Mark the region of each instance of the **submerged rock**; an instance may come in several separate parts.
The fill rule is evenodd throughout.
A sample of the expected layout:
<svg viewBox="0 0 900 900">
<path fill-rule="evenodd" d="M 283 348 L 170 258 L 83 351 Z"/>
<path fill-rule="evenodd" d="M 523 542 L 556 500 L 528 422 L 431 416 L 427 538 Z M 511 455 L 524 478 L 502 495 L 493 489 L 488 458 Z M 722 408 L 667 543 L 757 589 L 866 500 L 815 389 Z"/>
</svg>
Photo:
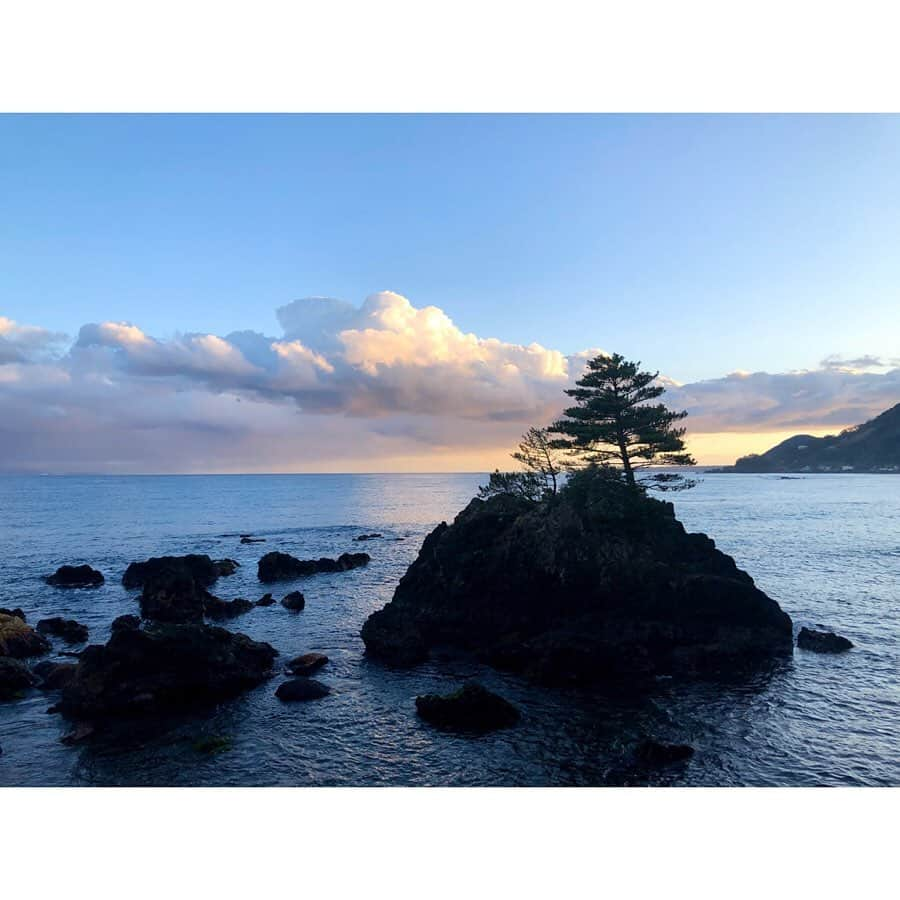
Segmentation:
<svg viewBox="0 0 900 900">
<path fill-rule="evenodd" d="M 40 689 L 45 690 L 60 690 L 70 681 L 77 667 L 76 663 L 60 663 L 47 660 L 40 662 L 34 666 L 32 670 L 40 679 Z"/>
<path fill-rule="evenodd" d="M 288 610 L 297 611 L 304 609 L 305 605 L 305 596 L 299 591 L 293 591 L 285 596 L 281 601 L 281 605 L 288 609 Z"/>
<path fill-rule="evenodd" d="M 52 617 L 39 620 L 35 629 L 41 634 L 59 637 L 69 643 L 81 643 L 87 641 L 89 634 L 89 629 L 84 625 L 74 620 L 57 617 Z"/>
<path fill-rule="evenodd" d="M 847 639 L 832 632 L 815 630 L 802 627 L 797 638 L 797 647 L 819 653 L 841 653 L 853 648 L 853 643 Z"/>
<path fill-rule="evenodd" d="M 18 659 L 40 655 L 50 650 L 50 645 L 46 638 L 36 632 L 19 616 L 0 614 L 0 657 L 9 657 Z"/>
<path fill-rule="evenodd" d="M 287 553 L 273 551 L 263 556 L 258 562 L 258 579 L 264 583 L 297 578 L 320 573 L 345 571 L 364 565 L 372 558 L 366 553 L 343 553 L 337 559 L 323 558 L 316 560 L 300 560 Z"/>
<path fill-rule="evenodd" d="M 380 533 L 369 533 L 365 534 L 362 534 L 355 537 L 353 541 L 365 541 L 380 538 L 384 536 Z"/>
<path fill-rule="evenodd" d="M 238 562 L 232 559 L 227 558 L 214 561 L 214 566 L 218 576 L 223 577 L 229 576 L 235 573 L 240 566 Z"/>
<path fill-rule="evenodd" d="M 328 663 L 329 659 L 326 655 L 319 653 L 311 652 L 295 657 L 288 662 L 286 667 L 289 673 L 299 676 L 309 676 L 321 668 Z"/>
<path fill-rule="evenodd" d="M 204 611 L 206 616 L 211 619 L 220 620 L 230 619 L 243 614 L 253 609 L 255 604 L 243 598 L 237 598 L 231 601 L 224 601 L 210 594 L 207 597 L 204 603 Z"/>
<path fill-rule="evenodd" d="M 450 730 L 484 732 L 513 726 L 520 718 L 519 711 L 506 700 L 475 682 L 470 681 L 454 693 L 443 695 L 430 694 L 417 697 L 415 701 L 417 712 L 421 718 L 438 727 Z"/>
<path fill-rule="evenodd" d="M 304 701 L 322 698 L 330 693 L 330 688 L 324 684 L 314 679 L 302 677 L 289 680 L 281 684 L 276 690 L 276 697 L 285 702 L 291 702 Z"/>
<path fill-rule="evenodd" d="M 7 657 L 0 657 L 0 701 L 15 699 L 24 691 L 37 683 L 38 679 L 26 666 L 18 660 Z"/>
<path fill-rule="evenodd" d="M 274 605 L 276 602 L 272 594 L 270 593 L 266 593 L 256 602 L 256 606 L 261 607 L 266 607 Z"/>
<path fill-rule="evenodd" d="M 88 565 L 64 565 L 58 568 L 54 574 L 45 577 L 46 583 L 53 586 L 62 587 L 93 587 L 103 584 L 105 580 L 102 573 Z"/>
<path fill-rule="evenodd" d="M 106 645 L 91 645 L 82 653 L 72 678 L 64 688 L 57 709 L 71 720 L 92 722 L 115 716 L 141 714 L 194 707 L 230 697 L 267 679 L 272 673 L 272 664 L 278 652 L 268 644 L 215 626 L 197 624 L 155 624 L 143 630 L 119 630 Z"/>
<path fill-rule="evenodd" d="M 136 630 L 140 628 L 141 621 L 140 617 L 133 615 L 123 615 L 116 618 L 111 625 L 111 630 L 113 634 L 121 631 Z"/>
<path fill-rule="evenodd" d="M 223 560 L 214 561 L 206 554 L 191 554 L 183 556 L 168 556 L 149 559 L 143 562 L 133 562 L 127 568 L 123 576 L 122 583 L 127 588 L 143 587 L 149 580 L 156 580 L 188 577 L 194 580 L 201 586 L 208 586 L 214 583 L 221 574 L 231 574 L 224 571 L 229 567 L 221 565 L 232 561 Z"/>
<path fill-rule="evenodd" d="M 695 753 L 694 748 L 685 744 L 666 744 L 651 740 L 645 740 L 637 748 L 635 752 L 635 759 L 640 765 L 648 767 L 661 767 L 690 759 Z"/>
<path fill-rule="evenodd" d="M 661 674 L 712 675 L 733 673 L 792 650 L 791 619 L 704 534 L 689 534 L 675 518 L 673 505 L 641 496 L 597 476 L 597 485 L 573 475 L 572 486 L 551 501 L 536 503 L 506 495 L 471 502 L 449 526 L 442 523 L 426 538 L 418 556 L 398 584 L 391 602 L 368 618 L 361 631 L 368 655 L 402 666 L 420 662 L 431 648 L 441 646 L 473 651 L 495 665 L 511 668 L 548 682 L 591 682 L 614 676 L 649 678 Z"/>
<path fill-rule="evenodd" d="M 253 537 L 249 535 L 240 535 L 240 544 L 249 544 L 265 542 L 267 539 Z"/>
</svg>

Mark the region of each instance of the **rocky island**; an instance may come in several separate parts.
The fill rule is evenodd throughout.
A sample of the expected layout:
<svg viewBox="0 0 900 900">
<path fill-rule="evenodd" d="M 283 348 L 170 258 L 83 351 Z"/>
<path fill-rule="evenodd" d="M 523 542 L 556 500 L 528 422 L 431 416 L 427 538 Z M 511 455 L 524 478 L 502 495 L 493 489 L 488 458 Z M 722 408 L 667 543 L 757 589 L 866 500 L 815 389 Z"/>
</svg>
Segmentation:
<svg viewBox="0 0 900 900">
<path fill-rule="evenodd" d="M 648 497 L 595 466 L 573 475 L 561 492 L 537 501 L 506 494 L 472 501 L 451 524 L 441 523 L 426 539 L 419 554 L 398 585 L 391 602 L 368 618 L 361 631 L 368 655 L 404 667 L 423 661 L 434 648 L 452 648 L 474 653 L 496 667 L 518 671 L 547 682 L 588 683 L 617 677 L 636 678 L 669 675 L 713 676 L 738 672 L 792 651 L 792 624 L 789 616 L 704 534 L 691 534 L 675 519 L 673 504 Z"/>
</svg>

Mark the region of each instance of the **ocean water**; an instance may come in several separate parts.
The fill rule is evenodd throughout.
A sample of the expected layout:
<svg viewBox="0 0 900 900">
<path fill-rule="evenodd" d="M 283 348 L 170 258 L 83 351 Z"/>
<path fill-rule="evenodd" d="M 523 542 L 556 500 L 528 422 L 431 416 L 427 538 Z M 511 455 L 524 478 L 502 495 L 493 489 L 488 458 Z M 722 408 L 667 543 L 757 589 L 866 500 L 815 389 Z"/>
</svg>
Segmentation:
<svg viewBox="0 0 900 900">
<path fill-rule="evenodd" d="M 707 475 L 695 489 L 675 496 L 677 513 L 689 529 L 706 531 L 801 625 L 822 625 L 852 639 L 856 649 L 836 657 L 795 650 L 792 659 L 747 681 L 727 685 L 659 683 L 655 692 L 637 698 L 542 688 L 471 662 L 440 658 L 411 671 L 394 671 L 365 658 L 359 630 L 368 613 L 383 605 L 433 525 L 452 518 L 472 497 L 483 477 L 467 475 L 362 475 L 125 477 L 0 477 L 0 606 L 22 606 L 31 622 L 48 615 L 72 616 L 90 627 L 92 643 L 106 641 L 114 617 L 137 609 L 136 594 L 123 589 L 119 580 L 128 562 L 153 556 L 197 552 L 239 560 L 241 569 L 212 588 L 222 599 L 257 598 L 270 589 L 256 580 L 256 560 L 270 549 L 310 558 L 363 548 L 373 556 L 369 566 L 345 573 L 320 575 L 275 586 L 276 598 L 299 586 L 307 597 L 306 610 L 293 614 L 279 606 L 255 609 L 226 626 L 273 644 L 285 660 L 303 651 L 323 651 L 332 659 L 317 676 L 334 690 L 330 697 L 303 704 L 281 704 L 274 695 L 280 676 L 225 704 L 108 740 L 68 748 L 59 741 L 67 723 L 46 711 L 53 698 L 36 690 L 0 706 L 0 785 L 595 785 L 633 783 L 677 785 L 900 785 L 900 476 L 824 475 L 785 479 L 761 475 Z M 415 716 L 414 697 L 425 692 L 446 692 L 473 675 L 514 702 L 524 714 L 518 727 L 475 738 L 437 732 Z M 653 775 L 635 776 L 626 763 L 635 743 L 646 736 L 693 744 L 692 760 Z M 58 591 L 40 579 L 65 562 L 87 562 L 105 572 L 107 583 L 99 589 Z M 210 755 L 194 748 L 198 738 L 227 737 L 230 749 Z M 241 546 L 237 536 L 250 531 L 267 542 Z M 354 535 L 381 531 L 383 538 L 356 544 Z"/>
</svg>

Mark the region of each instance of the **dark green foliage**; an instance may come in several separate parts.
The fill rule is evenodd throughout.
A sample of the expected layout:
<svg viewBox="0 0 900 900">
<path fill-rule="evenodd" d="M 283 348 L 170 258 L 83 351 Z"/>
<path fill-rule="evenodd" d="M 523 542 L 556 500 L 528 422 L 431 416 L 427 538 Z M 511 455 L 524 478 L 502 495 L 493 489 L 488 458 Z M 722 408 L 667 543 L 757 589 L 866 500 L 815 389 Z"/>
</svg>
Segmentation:
<svg viewBox="0 0 900 900">
<path fill-rule="evenodd" d="M 598 356 L 588 361 L 586 372 L 567 393 L 577 404 L 565 410 L 564 416 L 551 427 L 558 436 L 555 446 L 570 453 L 576 464 L 621 465 L 625 481 L 632 488 L 637 486 L 635 471 L 653 465 L 693 465 L 695 461 L 685 449 L 683 438 L 686 429 L 676 426 L 688 413 L 669 410 L 665 405 L 651 403 L 665 392 L 663 386 L 655 383 L 659 373 L 641 371 L 638 363 L 627 361 L 620 354 Z M 687 486 L 681 476 L 672 475 L 649 486 L 667 490 Z"/>
<path fill-rule="evenodd" d="M 479 488 L 478 495 L 480 499 L 486 499 L 496 495 L 505 494 L 536 502 L 540 501 L 548 491 L 545 479 L 539 474 L 531 471 L 519 472 L 502 472 L 495 470 L 489 477 L 489 484 Z"/>
</svg>

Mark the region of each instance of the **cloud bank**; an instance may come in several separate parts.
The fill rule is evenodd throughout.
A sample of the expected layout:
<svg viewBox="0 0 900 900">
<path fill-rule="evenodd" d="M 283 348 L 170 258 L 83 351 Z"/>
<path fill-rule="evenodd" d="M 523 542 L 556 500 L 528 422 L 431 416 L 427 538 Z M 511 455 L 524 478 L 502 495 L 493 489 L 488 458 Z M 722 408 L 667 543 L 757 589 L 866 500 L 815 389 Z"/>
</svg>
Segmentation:
<svg viewBox="0 0 900 900">
<path fill-rule="evenodd" d="M 596 348 L 568 356 L 536 343 L 525 346 L 463 332 L 440 308 L 415 306 L 399 294 L 383 292 L 370 295 L 359 307 L 332 298 L 305 298 L 277 309 L 281 336 L 244 331 L 223 335 L 190 333 L 159 340 L 130 322 L 85 323 L 74 341 L 60 334 L 0 317 L 0 471 L 101 471 L 106 472 L 368 470 L 482 468 L 504 464 L 504 454 L 525 426 L 551 421 L 565 404 L 563 392 L 581 373 L 586 358 L 599 352 Z M 665 377 L 667 403 L 688 409 L 691 433 L 803 431 L 837 427 L 861 421 L 900 401 L 899 361 L 863 357 L 847 360 L 829 357 L 817 370 L 777 374 L 736 372 L 717 379 L 681 385 Z"/>
</svg>

